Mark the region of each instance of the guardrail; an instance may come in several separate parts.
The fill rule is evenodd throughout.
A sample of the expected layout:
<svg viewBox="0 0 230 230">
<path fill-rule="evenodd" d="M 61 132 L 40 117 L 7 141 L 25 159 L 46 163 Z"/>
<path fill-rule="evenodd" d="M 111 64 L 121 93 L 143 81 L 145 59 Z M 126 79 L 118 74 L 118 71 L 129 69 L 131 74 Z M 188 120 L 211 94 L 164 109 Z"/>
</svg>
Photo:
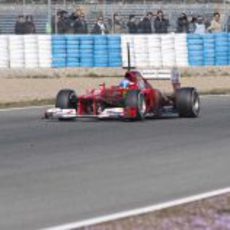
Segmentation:
<svg viewBox="0 0 230 230">
<path fill-rule="evenodd" d="M 0 68 L 71 68 L 86 67 L 90 68 L 95 67 L 128 67 L 127 43 L 130 43 L 131 65 L 135 67 L 146 68 L 166 68 L 175 66 L 179 67 L 198 66 L 226 66 L 230 65 L 230 34 L 225 33 L 197 35 L 193 34 L 172 34 L 157 35 L 159 34 L 142 35 L 51 35 L 0 35 Z"/>
</svg>

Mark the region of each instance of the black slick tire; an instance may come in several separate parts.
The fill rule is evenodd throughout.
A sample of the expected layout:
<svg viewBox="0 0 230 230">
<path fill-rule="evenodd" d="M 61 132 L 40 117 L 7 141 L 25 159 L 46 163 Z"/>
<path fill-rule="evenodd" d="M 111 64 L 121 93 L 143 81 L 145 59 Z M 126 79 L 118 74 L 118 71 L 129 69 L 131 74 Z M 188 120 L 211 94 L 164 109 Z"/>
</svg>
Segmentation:
<svg viewBox="0 0 230 230">
<path fill-rule="evenodd" d="M 184 117 L 193 118 L 198 117 L 200 113 L 200 100 L 199 95 L 196 90 L 195 88 L 190 87 L 186 87 L 184 88 L 178 89 L 176 93 L 176 108 L 180 117 Z"/>
</svg>

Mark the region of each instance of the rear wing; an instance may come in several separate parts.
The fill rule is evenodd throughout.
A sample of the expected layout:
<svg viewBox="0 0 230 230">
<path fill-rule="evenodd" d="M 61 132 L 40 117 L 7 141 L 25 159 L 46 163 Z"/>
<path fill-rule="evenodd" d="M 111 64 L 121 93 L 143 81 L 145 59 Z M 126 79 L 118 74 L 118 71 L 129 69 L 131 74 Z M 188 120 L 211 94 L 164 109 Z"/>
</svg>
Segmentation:
<svg viewBox="0 0 230 230">
<path fill-rule="evenodd" d="M 172 73 L 172 70 L 170 69 L 146 69 L 141 71 L 143 78 L 147 80 L 171 80 L 172 76 L 171 77 Z"/>
<path fill-rule="evenodd" d="M 146 69 L 141 71 L 142 77 L 147 80 L 170 80 L 174 90 L 175 91 L 181 87 L 180 79 L 181 77 L 180 71 L 175 67 L 171 68 L 173 69 Z"/>
</svg>

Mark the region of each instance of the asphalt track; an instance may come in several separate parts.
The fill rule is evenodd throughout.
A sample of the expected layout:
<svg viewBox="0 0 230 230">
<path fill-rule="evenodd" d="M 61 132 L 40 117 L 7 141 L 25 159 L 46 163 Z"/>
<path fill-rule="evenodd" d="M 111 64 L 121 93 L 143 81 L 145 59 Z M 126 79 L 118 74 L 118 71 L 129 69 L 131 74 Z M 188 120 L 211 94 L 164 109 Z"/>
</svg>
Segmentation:
<svg viewBox="0 0 230 230">
<path fill-rule="evenodd" d="M 5 111 L 0 111 L 0 230 L 30 230 L 43 228 L 127 210 L 137 208 L 230 186 L 230 97 L 210 97 L 202 98 L 202 110 L 201 117 L 197 119 L 185 119 L 171 118 L 155 120 L 147 120 L 142 122 L 101 121 L 85 120 L 74 122 L 68 122 L 48 121 L 40 119 L 43 109 L 36 109 Z"/>
</svg>

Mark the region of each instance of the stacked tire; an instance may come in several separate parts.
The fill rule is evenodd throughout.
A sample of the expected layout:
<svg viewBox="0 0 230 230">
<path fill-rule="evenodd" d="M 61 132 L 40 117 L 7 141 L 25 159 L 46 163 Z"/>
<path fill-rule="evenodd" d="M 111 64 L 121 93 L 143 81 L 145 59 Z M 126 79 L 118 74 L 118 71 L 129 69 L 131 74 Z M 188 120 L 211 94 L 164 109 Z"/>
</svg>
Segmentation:
<svg viewBox="0 0 230 230">
<path fill-rule="evenodd" d="M 8 44 L 8 36 L 3 36 L 5 35 L 1 36 L 0 37 L 0 45 L 1 43 L 0 50 L 0 68 L 8 68 L 9 66 L 9 59 Z"/>
<path fill-rule="evenodd" d="M 55 68 L 65 68 L 66 66 L 66 40 L 64 35 L 56 35 L 52 36 L 52 67 Z"/>
<path fill-rule="evenodd" d="M 134 38 L 134 56 L 136 63 L 136 67 L 144 68 L 149 66 L 149 64 L 148 59 L 149 61 L 148 52 L 148 37 L 145 35 L 135 35 Z"/>
<path fill-rule="evenodd" d="M 154 67 L 158 68 L 162 66 L 162 61 L 161 44 L 161 39 L 160 35 L 159 35 L 153 34 L 155 35 L 149 35 L 147 36 L 148 44 L 148 61 L 149 67 Z"/>
<path fill-rule="evenodd" d="M 175 48 L 174 41 L 174 36 L 173 34 L 170 34 L 166 35 L 162 35 L 161 37 L 161 41 L 162 59 L 162 63 L 163 67 L 170 67 L 175 66 L 176 62 Z"/>
<path fill-rule="evenodd" d="M 228 42 L 229 46 L 228 51 L 228 65 L 230 65 L 230 33 L 228 33 Z"/>
<path fill-rule="evenodd" d="M 80 67 L 93 67 L 94 63 L 94 52 L 93 54 L 94 41 L 93 36 L 83 35 L 79 37 L 80 41 L 79 52 L 80 50 L 80 59 L 79 61 Z"/>
<path fill-rule="evenodd" d="M 129 67 L 128 66 L 128 48 L 127 48 L 129 44 L 130 50 L 130 65 L 133 67 L 137 66 L 136 65 L 136 63 L 134 55 L 134 36 L 132 35 L 122 35 L 121 37 L 121 41 L 122 57 L 122 66 L 125 68 Z"/>
<path fill-rule="evenodd" d="M 10 63 L 10 67 L 13 68 L 23 68 L 25 67 L 24 56 L 24 37 L 21 35 L 12 35 L 10 36 L 9 37 L 9 49 Z"/>
<path fill-rule="evenodd" d="M 38 66 L 41 68 L 50 68 L 52 63 L 52 53 L 51 36 L 49 35 L 39 35 L 37 36 L 38 50 Z"/>
<path fill-rule="evenodd" d="M 121 37 L 119 36 L 108 36 L 108 67 L 120 67 L 122 66 L 121 51 Z"/>
<path fill-rule="evenodd" d="M 218 66 L 227 66 L 228 64 L 228 52 L 229 48 L 228 41 L 228 34 L 226 33 L 221 33 L 219 34 L 215 34 L 215 65 Z"/>
<path fill-rule="evenodd" d="M 25 64 L 25 68 L 37 68 L 39 66 L 38 59 L 38 49 L 37 36 L 35 35 L 25 35 L 24 38 L 24 50 Z"/>
<path fill-rule="evenodd" d="M 195 34 L 191 34 L 187 35 L 188 52 L 189 56 L 189 64 L 192 66 L 202 66 L 204 65 L 203 50 L 203 37 L 201 35 Z"/>
<path fill-rule="evenodd" d="M 187 40 L 187 35 L 185 34 L 176 34 L 175 37 L 175 44 L 174 42 L 175 48 L 175 58 L 176 66 L 181 67 L 188 67 L 188 57 Z"/>
<path fill-rule="evenodd" d="M 67 57 L 66 62 L 66 66 L 70 68 L 79 67 L 80 67 L 80 40 L 79 36 L 73 35 L 67 35 L 66 38 Z"/>
<path fill-rule="evenodd" d="M 94 67 L 108 67 L 109 63 L 108 58 L 108 51 L 107 36 L 105 35 L 95 35 L 94 38 Z"/>
<path fill-rule="evenodd" d="M 207 66 L 214 66 L 215 64 L 215 39 L 214 34 L 205 34 L 207 35 L 203 35 L 203 49 L 204 65 Z"/>
</svg>

